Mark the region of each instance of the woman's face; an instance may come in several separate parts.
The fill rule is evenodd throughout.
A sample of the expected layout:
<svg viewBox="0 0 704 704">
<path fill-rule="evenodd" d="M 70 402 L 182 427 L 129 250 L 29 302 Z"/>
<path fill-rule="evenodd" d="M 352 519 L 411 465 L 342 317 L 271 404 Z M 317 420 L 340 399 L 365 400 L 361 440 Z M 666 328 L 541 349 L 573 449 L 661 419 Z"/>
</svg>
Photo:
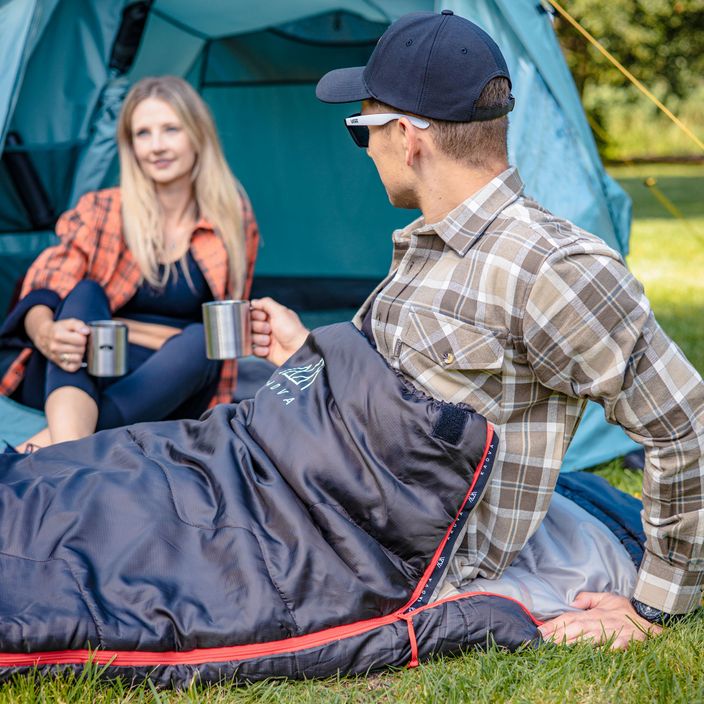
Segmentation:
<svg viewBox="0 0 704 704">
<path fill-rule="evenodd" d="M 191 175 L 196 159 L 196 153 L 191 141 L 177 114 L 167 102 L 157 98 L 145 98 L 133 111 L 131 123 L 133 149 L 137 160 L 143 172 L 159 185 L 170 185 L 182 180 L 190 183 Z"/>
</svg>

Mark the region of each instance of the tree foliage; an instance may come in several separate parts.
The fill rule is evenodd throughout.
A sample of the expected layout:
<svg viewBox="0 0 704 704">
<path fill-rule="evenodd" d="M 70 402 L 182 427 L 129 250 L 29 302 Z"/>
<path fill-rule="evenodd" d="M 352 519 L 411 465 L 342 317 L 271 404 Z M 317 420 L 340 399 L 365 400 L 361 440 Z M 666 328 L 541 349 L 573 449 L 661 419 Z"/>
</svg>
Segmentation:
<svg viewBox="0 0 704 704">
<path fill-rule="evenodd" d="M 562 6 L 637 78 L 671 109 L 676 112 L 689 102 L 698 101 L 704 92 L 704 0 L 559 0 Z M 617 111 L 635 110 L 643 118 L 657 117 L 655 110 L 619 70 L 581 35 L 575 28 L 558 14 L 555 21 L 556 31 L 602 152 L 608 141 L 606 134 L 614 123 L 613 116 Z"/>
<path fill-rule="evenodd" d="M 563 4 L 566 10 L 627 68 L 646 85 L 679 98 L 685 98 L 695 85 L 702 81 L 704 74 L 704 0 L 572 0 Z M 556 24 L 557 32 L 579 89 L 582 93 L 590 82 L 622 86 L 626 79 L 566 21 L 558 17 Z"/>
</svg>

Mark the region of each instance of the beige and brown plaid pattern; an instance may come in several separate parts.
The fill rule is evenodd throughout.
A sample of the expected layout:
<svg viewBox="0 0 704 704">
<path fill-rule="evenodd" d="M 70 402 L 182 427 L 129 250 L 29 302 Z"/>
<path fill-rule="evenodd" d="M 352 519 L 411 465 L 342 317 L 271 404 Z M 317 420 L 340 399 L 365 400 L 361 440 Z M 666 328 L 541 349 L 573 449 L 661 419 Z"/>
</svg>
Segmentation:
<svg viewBox="0 0 704 704">
<path fill-rule="evenodd" d="M 609 420 L 620 425 L 647 449 L 643 497 L 647 549 L 635 592 L 637 599 L 670 613 L 686 612 L 699 604 L 704 563 L 704 385 L 699 375 L 655 321 L 641 286 L 627 270 L 621 257 L 601 240 L 556 217 L 522 195 L 523 185 L 515 169 L 509 169 L 435 225 L 426 225 L 421 218 L 395 233 L 392 271 L 361 308 L 354 321 L 358 326 L 373 301 L 372 324 L 377 347 L 392 365 L 428 394 L 452 402 L 465 402 L 486 416 L 496 427 L 501 443 L 494 476 L 484 498 L 469 520 L 466 538 L 454 557 L 448 581 L 458 589 L 475 577 L 498 577 L 538 527 L 546 513 L 563 458 L 588 398 L 602 404 Z"/>
</svg>

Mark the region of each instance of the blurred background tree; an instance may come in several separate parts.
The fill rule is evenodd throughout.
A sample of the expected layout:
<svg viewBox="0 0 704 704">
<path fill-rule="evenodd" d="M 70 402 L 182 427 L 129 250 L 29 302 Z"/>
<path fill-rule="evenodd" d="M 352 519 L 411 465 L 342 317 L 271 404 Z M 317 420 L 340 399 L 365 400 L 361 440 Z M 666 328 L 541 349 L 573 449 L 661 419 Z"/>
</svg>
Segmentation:
<svg viewBox="0 0 704 704">
<path fill-rule="evenodd" d="M 697 134 L 704 138 L 704 0 L 564 0 L 560 3 L 572 16 Z M 603 156 L 608 159 L 624 159 L 642 157 L 704 156 L 694 143 L 681 132 L 569 23 L 557 15 L 555 27 Z"/>
</svg>

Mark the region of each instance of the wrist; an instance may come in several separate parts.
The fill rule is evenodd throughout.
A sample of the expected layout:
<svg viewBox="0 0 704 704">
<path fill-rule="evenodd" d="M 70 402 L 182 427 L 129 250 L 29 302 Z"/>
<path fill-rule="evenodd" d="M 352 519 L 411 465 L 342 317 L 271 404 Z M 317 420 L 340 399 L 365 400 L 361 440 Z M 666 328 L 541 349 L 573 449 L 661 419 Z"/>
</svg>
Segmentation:
<svg viewBox="0 0 704 704">
<path fill-rule="evenodd" d="M 25 316 L 24 325 L 27 336 L 35 346 L 40 347 L 41 338 L 46 336 L 46 332 L 54 322 L 52 310 L 46 306 L 38 305 L 30 309 Z"/>
<path fill-rule="evenodd" d="M 686 616 L 686 614 L 670 614 L 661 610 L 644 603 L 632 596 L 630 600 L 631 605 L 637 614 L 642 618 L 656 625 L 665 626 L 677 622 Z"/>
<path fill-rule="evenodd" d="M 296 337 L 291 348 L 291 354 L 297 352 L 305 343 L 310 333 L 308 329 L 302 326 L 300 331 Z"/>
</svg>

